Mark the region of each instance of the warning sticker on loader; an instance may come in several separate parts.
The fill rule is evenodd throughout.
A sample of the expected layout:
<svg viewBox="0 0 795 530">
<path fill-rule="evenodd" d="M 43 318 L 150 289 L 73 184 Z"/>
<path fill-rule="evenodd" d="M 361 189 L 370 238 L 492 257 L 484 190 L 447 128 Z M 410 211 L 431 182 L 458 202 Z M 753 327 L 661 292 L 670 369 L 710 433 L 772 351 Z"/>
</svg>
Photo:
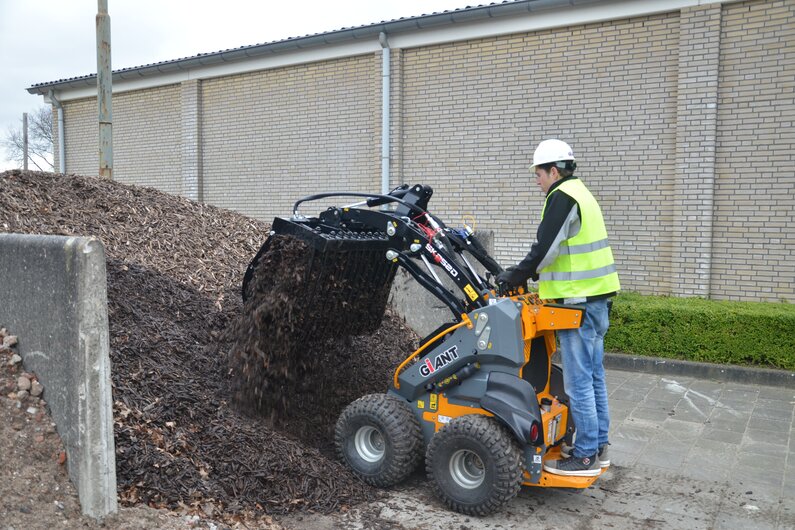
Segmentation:
<svg viewBox="0 0 795 530">
<path fill-rule="evenodd" d="M 478 295 L 474 289 L 471 284 L 467 284 L 464 288 L 465 293 L 466 293 L 471 300 L 471 301 L 475 301 L 478 297 Z"/>
</svg>

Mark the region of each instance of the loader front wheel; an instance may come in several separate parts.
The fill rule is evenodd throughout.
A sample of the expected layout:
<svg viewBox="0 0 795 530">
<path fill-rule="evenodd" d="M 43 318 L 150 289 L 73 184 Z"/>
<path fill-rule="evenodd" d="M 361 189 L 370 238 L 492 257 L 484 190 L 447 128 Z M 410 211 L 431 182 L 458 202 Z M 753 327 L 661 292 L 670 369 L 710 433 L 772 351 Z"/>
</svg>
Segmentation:
<svg viewBox="0 0 795 530">
<path fill-rule="evenodd" d="M 389 487 L 403 480 L 415 470 L 422 457 L 422 438 L 420 425 L 408 404 L 399 398 L 384 394 L 374 394 L 362 397 L 349 405 L 339 417 L 335 431 L 335 440 L 339 457 L 365 482 L 376 487 Z"/>
<path fill-rule="evenodd" d="M 523 472 L 523 456 L 518 444 L 511 433 L 493 418 L 479 415 L 468 415 L 454 419 L 435 434 L 428 447 L 426 455 L 426 472 L 434 492 L 449 508 L 463 514 L 481 516 L 491 513 L 517 495 L 521 487 Z"/>
</svg>

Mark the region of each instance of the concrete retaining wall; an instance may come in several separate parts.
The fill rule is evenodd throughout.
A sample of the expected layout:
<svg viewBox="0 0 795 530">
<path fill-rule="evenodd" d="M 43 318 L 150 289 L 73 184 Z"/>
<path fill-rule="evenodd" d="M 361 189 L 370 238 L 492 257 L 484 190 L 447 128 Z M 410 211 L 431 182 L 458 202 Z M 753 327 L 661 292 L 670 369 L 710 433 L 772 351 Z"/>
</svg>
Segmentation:
<svg viewBox="0 0 795 530">
<path fill-rule="evenodd" d="M 100 518 L 117 510 L 117 502 L 110 371 L 106 276 L 104 248 L 100 240 L 74 237 L 0 234 L 0 323 L 19 337 L 18 349 L 26 370 L 35 372 L 45 388 L 44 397 L 49 405 L 59 433 L 66 447 L 69 477 L 77 487 L 83 513 Z"/>
</svg>

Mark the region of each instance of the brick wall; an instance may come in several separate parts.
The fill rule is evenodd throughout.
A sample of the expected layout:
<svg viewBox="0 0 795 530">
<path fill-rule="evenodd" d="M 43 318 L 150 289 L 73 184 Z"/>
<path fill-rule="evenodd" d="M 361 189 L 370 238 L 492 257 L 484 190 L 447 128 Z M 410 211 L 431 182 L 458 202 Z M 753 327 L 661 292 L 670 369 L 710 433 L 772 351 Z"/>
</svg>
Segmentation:
<svg viewBox="0 0 795 530">
<path fill-rule="evenodd" d="M 706 4 L 656 15 L 520 34 L 391 51 L 391 133 L 390 166 L 392 183 L 428 183 L 436 190 L 431 209 L 453 227 L 474 216 L 476 228 L 494 230 L 496 258 L 506 266 L 522 258 L 534 240 L 543 198 L 528 167 L 537 142 L 555 136 L 571 142 L 578 158 L 578 174 L 601 202 L 624 289 L 638 292 L 731 299 L 795 301 L 795 236 L 792 228 L 795 205 L 795 99 L 795 0 L 752 1 L 721 4 Z M 331 190 L 380 191 L 381 52 L 371 54 L 210 79 L 114 95 L 115 179 L 151 186 L 264 219 L 290 214 L 293 202 L 302 195 Z M 65 101 L 67 172 L 97 174 L 95 99 Z M 304 207 L 303 213 L 317 213 L 324 203 Z"/>
<path fill-rule="evenodd" d="M 732 4 L 724 7 L 721 36 L 719 100 L 717 117 L 716 179 L 711 296 L 716 298 L 795 301 L 795 227 L 795 92 L 795 2 L 789 0 Z"/>
<path fill-rule="evenodd" d="M 403 177 L 406 182 L 424 181 L 435 187 L 434 210 L 451 224 L 459 224 L 465 215 L 475 215 L 478 227 L 495 230 L 496 259 L 507 265 L 522 258 L 534 240 L 544 198 L 528 168 L 534 147 L 543 138 L 559 137 L 571 142 L 579 162 L 578 174 L 601 202 L 624 287 L 641 292 L 668 292 L 670 271 L 670 196 L 674 181 L 678 30 L 678 13 L 409 50 L 403 52 Z"/>
<path fill-rule="evenodd" d="M 202 83 L 202 128 L 204 199 L 212 204 L 264 219 L 291 214 L 294 201 L 304 195 L 333 190 L 358 191 L 378 191 L 380 187 L 380 53 L 208 80 Z M 319 206 L 313 206 L 305 212 L 316 214 Z"/>
<path fill-rule="evenodd" d="M 62 103 L 64 110 L 65 147 L 65 172 L 70 174 L 89 175 L 97 176 L 98 172 L 99 161 L 98 150 L 98 114 L 96 98 L 89 98 Z"/>
<path fill-rule="evenodd" d="M 176 194 L 182 193 L 181 159 L 181 132 L 180 85 L 171 85 L 149 90 L 144 90 L 122 93 L 113 98 L 114 179 L 124 183 L 133 183 L 144 186 L 150 186 L 165 192 Z"/>
<path fill-rule="evenodd" d="M 712 230 L 715 174 L 716 114 L 720 41 L 721 5 L 714 4 L 704 7 L 700 6 L 681 9 L 680 18 L 676 133 L 676 160 L 674 193 L 671 199 L 673 212 L 671 270 L 672 277 L 671 294 L 682 296 L 709 296 L 712 253 Z"/>
<path fill-rule="evenodd" d="M 181 157 L 180 88 L 178 84 L 152 89 L 113 94 L 113 178 L 121 182 L 153 187 L 162 191 L 175 194 L 182 194 Z M 95 98 L 64 102 L 64 115 L 66 166 L 67 173 L 97 176 L 99 167 L 97 109 Z"/>
</svg>

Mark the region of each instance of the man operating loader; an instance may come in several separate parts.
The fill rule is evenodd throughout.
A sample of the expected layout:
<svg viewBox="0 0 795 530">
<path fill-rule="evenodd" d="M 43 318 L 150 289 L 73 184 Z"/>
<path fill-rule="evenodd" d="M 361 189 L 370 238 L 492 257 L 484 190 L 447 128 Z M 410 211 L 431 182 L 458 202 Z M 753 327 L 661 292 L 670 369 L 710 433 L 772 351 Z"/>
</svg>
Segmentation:
<svg viewBox="0 0 795 530">
<path fill-rule="evenodd" d="M 498 275 L 497 282 L 513 287 L 524 285 L 528 278 L 538 282 L 540 299 L 554 299 L 561 303 L 585 306 L 585 314 L 581 328 L 558 331 L 563 368 L 564 382 L 577 432 L 574 447 L 563 447 L 561 460 L 549 460 L 543 465 L 546 471 L 557 475 L 595 476 L 610 463 L 607 450 L 609 422 L 608 400 L 603 362 L 604 338 L 608 328 L 608 300 L 621 288 L 600 207 L 588 189 L 574 174 L 576 163 L 571 147 L 560 139 L 543 140 L 534 151 L 532 169 L 535 173 L 537 183 L 546 196 L 536 241 L 522 262 Z"/>
</svg>

